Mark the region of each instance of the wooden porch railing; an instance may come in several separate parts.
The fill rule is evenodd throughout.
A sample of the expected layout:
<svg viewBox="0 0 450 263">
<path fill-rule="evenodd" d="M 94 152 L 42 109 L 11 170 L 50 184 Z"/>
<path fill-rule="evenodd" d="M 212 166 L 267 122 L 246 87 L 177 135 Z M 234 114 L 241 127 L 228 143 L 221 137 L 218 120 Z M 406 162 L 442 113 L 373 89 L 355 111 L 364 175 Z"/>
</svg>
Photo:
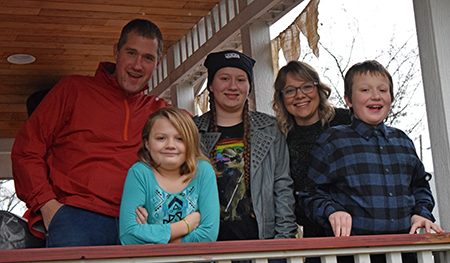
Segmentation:
<svg viewBox="0 0 450 263">
<path fill-rule="evenodd" d="M 384 235 L 376 236 L 366 236 L 315 238 L 275 240 L 240 241 L 229 241 L 202 243 L 167 244 L 147 245 L 119 246 L 57 248 L 24 249 L 8 250 L 0 251 L 0 262 L 96 262 L 210 262 L 225 263 L 234 260 L 252 260 L 259 263 L 267 262 L 268 258 L 287 258 L 287 263 L 301 263 L 305 257 L 321 257 L 321 263 L 336 263 L 336 256 L 343 255 L 353 255 L 356 263 L 370 263 L 369 254 L 386 254 L 387 263 L 402 263 L 401 252 L 417 252 L 418 263 L 450 262 L 450 233 L 448 234 Z"/>
</svg>

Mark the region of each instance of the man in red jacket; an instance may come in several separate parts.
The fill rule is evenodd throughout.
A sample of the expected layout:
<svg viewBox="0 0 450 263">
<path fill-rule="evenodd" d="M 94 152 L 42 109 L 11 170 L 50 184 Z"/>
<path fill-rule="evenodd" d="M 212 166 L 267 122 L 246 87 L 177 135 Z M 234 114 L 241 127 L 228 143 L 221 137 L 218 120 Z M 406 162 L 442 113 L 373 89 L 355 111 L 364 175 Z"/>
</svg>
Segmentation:
<svg viewBox="0 0 450 263">
<path fill-rule="evenodd" d="M 27 204 L 28 210 L 25 215 L 28 220 L 30 230 L 34 235 L 44 238 L 44 232 L 48 247 L 59 246 L 119 245 L 118 226 L 119 209 L 123 186 L 127 171 L 137 160 L 137 152 L 140 145 L 142 129 L 149 115 L 156 110 L 169 104 L 155 96 L 146 96 L 141 91 L 148 88 L 147 84 L 159 62 L 161 57 L 163 41 L 161 32 L 155 24 L 147 20 L 137 19 L 128 23 L 123 29 L 118 43 L 114 45 L 114 56 L 117 64 L 101 62 L 94 77 L 80 76 L 69 76 L 64 78 L 48 93 L 16 137 L 11 156 L 14 181 L 18 197 Z"/>
</svg>

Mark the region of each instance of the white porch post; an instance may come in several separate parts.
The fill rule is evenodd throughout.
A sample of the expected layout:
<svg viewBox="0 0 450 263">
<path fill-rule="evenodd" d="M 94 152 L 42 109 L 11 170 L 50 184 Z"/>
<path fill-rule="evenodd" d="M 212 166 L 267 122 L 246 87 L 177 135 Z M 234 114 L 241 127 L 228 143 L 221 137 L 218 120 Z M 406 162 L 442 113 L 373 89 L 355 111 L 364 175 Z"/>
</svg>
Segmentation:
<svg viewBox="0 0 450 263">
<path fill-rule="evenodd" d="M 428 118 L 436 186 L 436 195 L 439 208 L 440 222 L 442 228 L 448 232 L 450 229 L 450 222 L 448 219 L 450 215 L 450 170 L 450 103 L 450 55 L 450 1 L 446 0 L 413 0 L 421 63 L 426 106 Z"/>
<path fill-rule="evenodd" d="M 241 29 L 242 44 L 244 53 L 249 55 L 257 61 L 254 67 L 254 88 L 253 92 L 255 96 L 255 106 L 257 111 L 263 112 L 272 115 L 274 115 L 273 111 L 271 107 L 271 102 L 273 98 L 273 92 L 274 74 L 272 60 L 270 38 L 269 25 L 263 21 L 256 21 L 251 24 Z"/>
<path fill-rule="evenodd" d="M 183 81 L 173 87 L 172 88 L 172 103 L 178 107 L 186 110 L 193 115 L 195 115 L 194 94 L 193 86 L 189 83 L 187 81 Z"/>
</svg>

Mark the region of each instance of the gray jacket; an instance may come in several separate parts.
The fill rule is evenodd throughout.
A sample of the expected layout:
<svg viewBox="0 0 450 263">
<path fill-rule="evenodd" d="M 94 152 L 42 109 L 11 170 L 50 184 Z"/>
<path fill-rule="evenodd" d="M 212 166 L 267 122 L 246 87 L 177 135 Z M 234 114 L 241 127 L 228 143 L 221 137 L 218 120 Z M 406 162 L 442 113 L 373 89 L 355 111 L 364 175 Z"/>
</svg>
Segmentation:
<svg viewBox="0 0 450 263">
<path fill-rule="evenodd" d="M 289 174 L 289 154 L 285 138 L 278 128 L 277 123 L 275 118 L 266 114 L 255 112 L 249 112 L 251 147 L 250 178 L 252 202 L 256 219 L 258 223 L 259 239 L 284 238 L 294 238 L 297 230 L 295 222 L 294 207 L 293 182 Z M 208 156 L 214 146 L 220 138 L 220 132 L 208 132 L 209 122 L 209 112 L 193 119 L 199 130 L 203 153 Z"/>
</svg>

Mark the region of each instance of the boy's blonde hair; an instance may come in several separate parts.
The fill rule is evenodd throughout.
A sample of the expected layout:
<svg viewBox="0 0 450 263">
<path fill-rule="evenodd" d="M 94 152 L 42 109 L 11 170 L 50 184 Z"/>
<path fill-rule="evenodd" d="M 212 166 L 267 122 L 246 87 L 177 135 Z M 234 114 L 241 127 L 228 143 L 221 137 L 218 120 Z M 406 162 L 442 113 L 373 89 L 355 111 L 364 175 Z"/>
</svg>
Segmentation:
<svg viewBox="0 0 450 263">
<path fill-rule="evenodd" d="M 379 75 L 386 76 L 389 81 L 389 90 L 391 98 L 391 101 L 394 101 L 393 87 L 393 83 L 392 78 L 390 74 L 385 67 L 375 60 L 366 60 L 366 61 L 353 65 L 347 72 L 345 76 L 344 83 L 345 91 L 344 95 L 347 96 L 348 100 L 352 103 L 352 87 L 354 83 L 354 78 L 356 75 L 360 75 L 368 73 L 372 75 Z"/>
<path fill-rule="evenodd" d="M 149 136 L 156 120 L 164 118 L 168 120 L 173 125 L 180 135 L 186 148 L 186 158 L 185 163 L 182 164 L 180 168 L 180 176 L 187 174 L 188 178 L 184 181 L 190 180 L 194 174 L 195 174 L 198 160 L 204 160 L 210 162 L 205 155 L 200 150 L 198 129 L 190 116 L 184 111 L 175 107 L 165 107 L 156 111 L 150 115 L 143 129 L 142 136 L 142 145 L 138 152 L 138 157 L 141 162 L 157 170 L 160 165 L 153 160 L 150 153 L 145 145 L 149 138 Z"/>
</svg>

